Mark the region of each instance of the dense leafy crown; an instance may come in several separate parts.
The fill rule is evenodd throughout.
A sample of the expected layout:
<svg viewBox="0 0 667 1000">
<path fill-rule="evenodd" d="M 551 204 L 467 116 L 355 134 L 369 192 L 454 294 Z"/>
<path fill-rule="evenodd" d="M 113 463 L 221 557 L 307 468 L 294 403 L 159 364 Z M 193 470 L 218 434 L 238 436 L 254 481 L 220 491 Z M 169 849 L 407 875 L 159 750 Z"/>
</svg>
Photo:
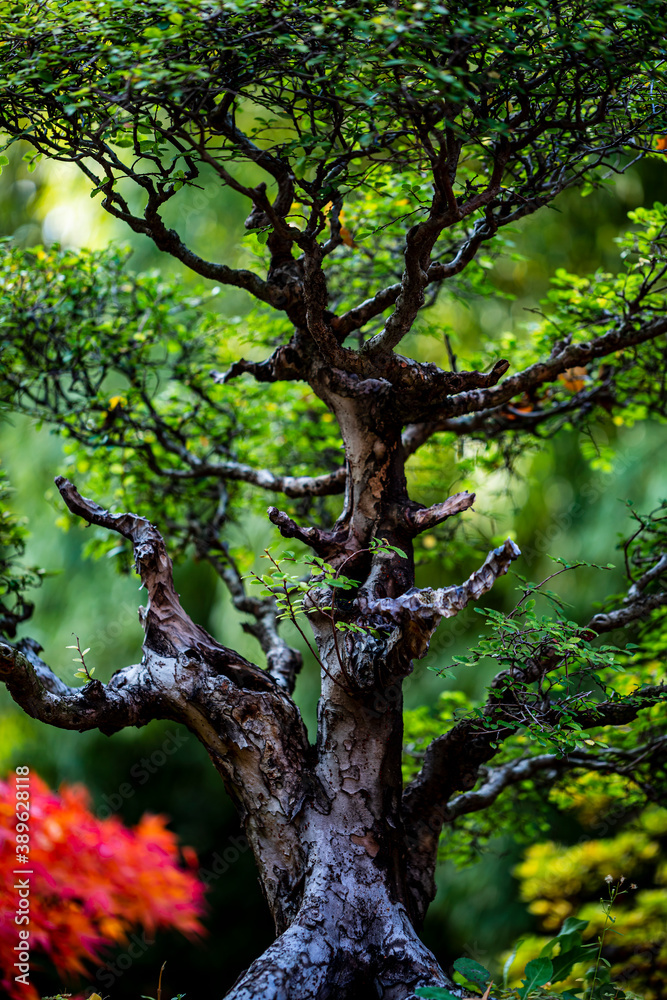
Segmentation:
<svg viewBox="0 0 667 1000">
<path fill-rule="evenodd" d="M 371 5 L 355 2 L 300 4 L 283 0 L 215 3 L 146 0 L 9 4 L 0 42 L 3 96 L 0 124 L 12 138 L 25 137 L 40 154 L 76 161 L 103 194 L 105 207 L 206 276 L 229 278 L 228 269 L 200 259 L 159 221 L 161 210 L 181 187 L 214 175 L 239 192 L 250 194 L 244 161 L 262 167 L 253 177 L 278 189 L 272 207 L 256 203 L 250 225 L 302 246 L 305 236 L 330 235 L 324 256 L 345 244 L 345 229 L 354 222 L 357 242 L 372 233 L 373 260 L 347 261 L 346 270 L 362 274 L 335 287 L 339 297 L 368 288 L 394 269 L 391 254 L 401 250 L 404 230 L 427 216 L 434 206 L 459 206 L 435 252 L 446 254 L 463 235 L 483 237 L 532 211 L 619 150 L 636 155 L 651 148 L 663 125 L 665 11 L 662 3 L 467 4 L 461 9 L 430 2 Z M 265 299 L 269 291 L 257 280 L 251 289 Z M 346 225 L 341 227 L 339 213 L 346 202 Z"/>
</svg>

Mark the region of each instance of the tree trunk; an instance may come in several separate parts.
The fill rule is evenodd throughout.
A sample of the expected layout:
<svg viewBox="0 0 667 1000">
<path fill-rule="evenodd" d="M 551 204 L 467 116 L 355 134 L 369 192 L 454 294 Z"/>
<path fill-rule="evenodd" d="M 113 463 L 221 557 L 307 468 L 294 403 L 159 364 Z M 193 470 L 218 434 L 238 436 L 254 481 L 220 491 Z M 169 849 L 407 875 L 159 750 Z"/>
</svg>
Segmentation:
<svg viewBox="0 0 667 1000">
<path fill-rule="evenodd" d="M 319 705 L 315 771 L 324 795 L 315 804 L 309 803 L 294 820 L 305 855 L 300 904 L 295 918 L 273 945 L 257 959 L 229 994 L 230 1000 L 353 1000 L 376 997 L 406 1000 L 419 985 L 450 984 L 434 957 L 420 940 L 410 915 L 410 900 L 406 888 L 406 847 L 401 817 L 402 698 L 396 660 L 391 664 L 393 676 L 381 691 L 374 686 L 364 698 L 350 696 L 340 680 L 341 675 L 358 676 L 361 659 L 369 676 L 386 671 L 392 653 L 357 637 L 344 643 L 339 636 L 337 654 L 330 626 L 316 625 L 320 657 L 329 675 L 323 672 L 322 697 Z"/>
<path fill-rule="evenodd" d="M 412 669 L 411 656 L 425 650 L 423 639 L 414 640 L 424 625 L 405 620 L 401 628 L 372 613 L 373 601 L 391 601 L 414 587 L 411 515 L 421 507 L 408 499 L 400 424 L 384 383 L 351 379 L 327 369 L 322 380 L 312 379 L 311 384 L 336 415 L 345 445 L 347 475 L 344 508 L 333 530 L 301 529 L 273 507 L 270 515 L 285 536 L 301 538 L 337 570 L 360 582 L 350 617 L 359 621 L 359 602 L 365 600 L 370 612 L 367 619 L 380 627 L 375 633 L 345 633 L 331 624 L 345 621 L 349 603 L 327 589 L 311 592 L 309 623 L 315 634 L 322 671 L 314 770 L 320 794 L 309 798 L 293 821 L 303 859 L 297 913 L 273 945 L 253 964 L 228 995 L 231 1000 L 353 1000 L 380 997 L 390 1000 L 408 1000 L 419 986 L 445 985 L 458 992 L 416 933 L 426 907 L 416 904 L 408 884 L 408 846 L 402 821 L 402 683 Z M 275 916 L 293 910 L 294 896 L 273 906 Z M 371 551 L 372 542 L 381 539 L 400 550 Z M 295 888 L 287 873 L 280 883 Z M 258 856 L 260 872 L 267 869 Z"/>
</svg>

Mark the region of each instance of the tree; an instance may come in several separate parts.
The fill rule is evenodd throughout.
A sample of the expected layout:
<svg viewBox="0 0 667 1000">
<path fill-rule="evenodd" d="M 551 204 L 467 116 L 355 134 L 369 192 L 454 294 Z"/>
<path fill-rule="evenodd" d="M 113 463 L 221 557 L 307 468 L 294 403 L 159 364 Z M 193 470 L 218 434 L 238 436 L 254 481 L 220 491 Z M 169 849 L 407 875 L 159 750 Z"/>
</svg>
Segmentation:
<svg viewBox="0 0 667 1000">
<path fill-rule="evenodd" d="M 449 368 L 398 354 L 398 346 L 425 322 L 426 309 L 452 290 L 490 294 L 482 261 L 508 248 L 510 228 L 569 189 L 591 187 L 665 145 L 664 39 L 667 21 L 663 3 L 556 2 L 492 5 L 322 3 L 75 0 L 60 5 L 15 3 L 2 31 L 3 99 L 0 128 L 41 156 L 77 163 L 106 210 L 199 276 L 244 291 L 259 304 L 245 319 L 254 355 L 219 372 L 236 342 L 234 325 L 198 317 L 205 304 L 155 277 L 132 275 L 122 254 L 8 249 L 5 256 L 2 372 L 5 403 L 59 426 L 76 452 L 96 458 L 89 488 L 118 483 L 136 513 L 110 513 L 59 476 L 56 485 L 72 515 L 130 540 L 147 599 L 142 663 L 70 688 L 42 661 L 30 640 L 1 646 L 0 674 L 15 701 L 31 715 L 58 727 L 109 733 L 160 718 L 183 722 L 204 744 L 238 809 L 279 936 L 228 994 L 232 998 L 413 997 L 417 988 L 452 985 L 418 935 L 434 890 L 434 872 L 442 827 L 494 805 L 504 789 L 591 770 L 621 774 L 656 796 L 655 763 L 665 751 L 655 714 L 666 688 L 651 677 L 651 649 L 664 643 L 665 508 L 637 517 L 637 530 L 625 547 L 630 589 L 583 623 L 536 614 L 530 581 L 512 615 L 490 614 L 495 631 L 470 653 L 473 663 L 491 655 L 500 667 L 481 706 L 456 718 L 429 743 L 420 768 L 403 789 L 401 689 L 438 625 L 487 592 L 521 555 L 514 540 L 504 540 L 460 586 L 416 588 L 414 550 L 421 536 L 471 508 L 475 494 L 461 491 L 428 508 L 409 498 L 405 462 L 428 442 L 484 442 L 490 464 L 504 462 L 536 439 L 604 413 L 664 414 L 666 222 L 664 207 L 638 212 L 623 247 L 627 268 L 585 279 L 560 274 L 528 345 L 506 360 L 493 342 L 474 354 L 472 370 L 459 370 L 450 344 Z M 263 668 L 214 640 L 183 611 L 174 588 L 167 544 L 146 513 L 166 530 L 171 553 L 192 547 L 219 572 L 267 659 Z M 246 200 L 254 269 L 208 260 L 170 227 L 180 193 L 210 178 Z M 267 515 L 283 537 L 310 553 L 308 578 L 289 552 L 272 556 L 258 597 L 225 536 L 228 524 L 243 514 L 249 487 L 284 497 Z M 317 740 L 312 746 L 292 695 L 302 656 L 279 633 L 284 617 L 297 625 L 322 670 Z M 598 644 L 598 638 L 637 623 L 639 651 Z"/>
</svg>

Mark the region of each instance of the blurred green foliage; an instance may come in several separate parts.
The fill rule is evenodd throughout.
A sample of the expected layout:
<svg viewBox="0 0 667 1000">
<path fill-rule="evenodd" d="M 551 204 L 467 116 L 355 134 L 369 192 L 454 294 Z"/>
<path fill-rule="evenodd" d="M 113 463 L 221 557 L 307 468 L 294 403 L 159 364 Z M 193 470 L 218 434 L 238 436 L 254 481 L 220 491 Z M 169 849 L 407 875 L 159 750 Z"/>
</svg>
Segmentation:
<svg viewBox="0 0 667 1000">
<path fill-rule="evenodd" d="M 633 991 L 645 1000 L 661 1000 L 667 973 L 667 901 L 664 888 L 667 878 L 667 810 L 655 805 L 641 811 L 606 795 L 603 788 L 583 781 L 580 788 L 580 809 L 585 831 L 594 837 L 569 845 L 549 841 L 533 844 L 516 870 L 522 897 L 545 931 L 554 932 L 565 919 L 574 917 L 589 922 L 584 938 L 594 941 L 605 929 L 605 912 L 600 906 L 607 896 L 605 883 L 616 885 L 613 922 L 601 953 L 608 963 L 610 980 L 621 989 Z M 531 935 L 523 939 L 510 969 L 510 979 L 514 979 L 524 963 L 540 953 L 547 938 Z M 590 963 L 577 963 L 562 986 L 576 988 Z M 599 829 L 619 824 L 623 826 L 615 836 L 600 838 L 594 835 Z"/>
</svg>

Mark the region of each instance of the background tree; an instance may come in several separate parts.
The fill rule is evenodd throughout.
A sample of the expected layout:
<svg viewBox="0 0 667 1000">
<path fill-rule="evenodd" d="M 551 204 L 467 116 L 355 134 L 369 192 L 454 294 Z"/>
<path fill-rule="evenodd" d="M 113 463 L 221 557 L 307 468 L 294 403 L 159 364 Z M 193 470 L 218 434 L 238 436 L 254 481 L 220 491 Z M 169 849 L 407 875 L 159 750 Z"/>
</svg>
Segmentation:
<svg viewBox="0 0 667 1000">
<path fill-rule="evenodd" d="M 605 958 L 611 963 L 611 980 L 624 990 L 629 989 L 646 1000 L 657 1000 L 663 990 L 667 957 L 667 943 L 665 939 L 665 839 L 667 831 L 667 815 L 665 809 L 652 805 L 635 814 L 629 825 L 615 836 L 598 838 L 569 847 L 551 841 L 530 846 L 517 870 L 522 893 L 544 929 L 557 929 L 562 920 L 570 916 L 590 922 L 586 936 L 597 936 L 605 931 L 605 914 L 599 905 L 601 884 L 611 885 L 617 890 L 612 924 L 607 921 Z M 587 829 L 594 833 L 605 829 L 602 813 L 610 806 L 594 775 L 587 785 L 585 799 L 577 788 L 569 801 L 576 804 Z M 511 972 L 523 970 L 527 960 L 538 955 L 545 940 L 529 936 L 519 947 Z M 579 964 L 563 985 L 576 989 L 578 977 L 585 975 L 587 962 Z M 653 869 L 654 888 L 641 888 L 647 869 Z M 620 799 L 615 804 L 617 810 L 625 808 Z"/>
<path fill-rule="evenodd" d="M 61 682 L 27 641 L 3 647 L 2 675 L 13 697 L 30 714 L 64 728 L 114 730 L 163 717 L 185 723 L 204 744 L 240 811 L 280 937 L 233 989 L 232 996 L 412 995 L 415 988 L 450 982 L 416 935 L 434 891 L 433 876 L 442 827 L 495 803 L 502 789 L 576 770 L 618 771 L 656 795 L 650 767 L 665 747 L 652 724 L 636 726 L 634 743 L 602 747 L 590 731 L 631 722 L 663 699 L 647 655 L 598 646 L 596 637 L 642 621 L 661 643 L 664 568 L 662 510 L 642 518 L 626 550 L 630 590 L 584 624 L 535 614 L 528 581 L 515 614 L 495 619 L 496 632 L 471 654 L 473 663 L 490 654 L 501 665 L 483 705 L 453 720 L 435 737 L 405 791 L 401 786 L 401 688 L 438 624 L 487 591 L 520 553 L 512 540 L 499 544 L 461 586 L 415 589 L 414 541 L 471 507 L 475 495 L 461 492 L 429 507 L 409 498 L 404 463 L 437 436 L 487 443 L 489 465 L 510 461 L 530 438 L 623 406 L 639 418 L 664 408 L 664 259 L 664 210 L 636 214 L 637 231 L 624 243 L 628 270 L 581 280 L 561 273 L 528 348 L 506 361 L 493 343 L 470 355 L 471 370 L 400 356 L 394 348 L 423 324 L 424 309 L 448 290 L 484 292 L 488 249 L 507 250 L 509 228 L 571 187 L 598 183 L 601 169 L 621 171 L 665 132 L 661 4 L 469 8 L 455 15 L 440 6 L 233 4 L 74 4 L 57 8 L 16 6 L 2 40 L 6 90 L 0 125 L 42 155 L 74 161 L 93 183 L 107 210 L 203 277 L 246 291 L 258 299 L 251 360 L 233 360 L 219 328 L 196 322 L 201 303 L 151 278 L 133 278 L 120 255 L 7 251 L 2 369 L 7 403 L 59 425 L 77 448 L 106 455 L 89 482 L 99 496 L 116 475 L 130 506 L 159 522 L 174 553 L 190 545 L 220 573 L 267 658 L 264 670 L 214 640 L 186 615 L 177 599 L 162 535 L 140 514 L 109 514 L 60 477 L 59 488 L 72 514 L 129 539 L 148 595 L 143 663 L 77 689 Z M 168 225 L 173 198 L 210 175 L 248 200 L 255 270 L 206 260 Z M 286 496 L 268 515 L 284 536 L 311 549 L 312 578 L 288 572 L 291 555 L 274 562 L 260 597 L 250 590 L 224 534 L 249 485 Z M 301 658 L 279 634 L 280 616 L 314 632 L 322 683 L 317 742 L 311 748 L 292 693 Z M 637 683 L 627 693 L 612 681 L 632 658 Z M 251 375 L 236 400 L 229 381 Z M 346 463 L 333 464 L 341 435 Z M 343 509 L 327 498 L 345 492 Z"/>
<path fill-rule="evenodd" d="M 181 868 L 176 837 L 166 828 L 164 817 L 145 815 L 135 829 L 127 828 L 115 817 L 100 820 L 90 813 L 88 794 L 79 786 L 63 786 L 59 794 L 51 792 L 33 772 L 30 782 L 20 787 L 30 795 L 27 817 L 32 816 L 32 844 L 28 839 L 30 864 L 20 869 L 30 872 L 30 920 L 20 928 L 28 932 L 30 961 L 24 963 L 29 972 L 23 980 L 15 981 L 17 956 L 16 892 L 5 883 L 0 894 L 0 966 L 4 994 L 13 1000 L 22 996 L 32 1000 L 40 1000 L 34 984 L 35 964 L 47 957 L 63 977 L 82 972 L 86 962 L 101 963 L 110 943 L 123 943 L 136 958 L 149 947 L 147 939 L 159 927 L 173 927 L 192 939 L 202 933 L 203 887 L 192 872 Z M 16 789 L 13 781 L 0 782 L 0 808 L 4 856 L 15 857 Z M 99 982 L 108 988 L 123 972 L 100 969 Z M 184 849 L 192 868 L 197 866 L 196 854 Z M 31 822 L 22 827 L 30 836 Z M 142 929 L 143 938 L 135 933 Z"/>
</svg>

